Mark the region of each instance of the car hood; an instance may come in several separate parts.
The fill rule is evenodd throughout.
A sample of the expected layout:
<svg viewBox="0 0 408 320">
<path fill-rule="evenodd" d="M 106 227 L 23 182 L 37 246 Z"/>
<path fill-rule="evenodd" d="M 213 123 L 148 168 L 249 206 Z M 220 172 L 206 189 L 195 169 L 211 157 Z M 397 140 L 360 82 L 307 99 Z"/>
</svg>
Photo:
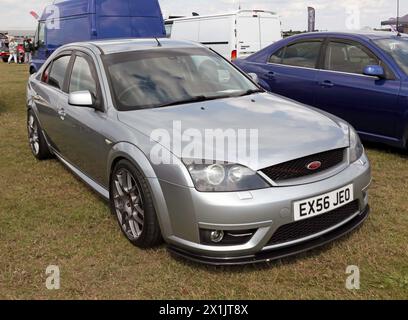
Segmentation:
<svg viewBox="0 0 408 320">
<path fill-rule="evenodd" d="M 151 138 L 153 133 L 167 132 L 173 146 L 181 146 L 181 148 L 170 148 L 173 154 L 181 159 L 183 149 L 192 142 L 186 136 L 196 137 L 198 133 L 204 138 L 206 130 L 239 130 L 245 130 L 248 136 L 251 129 L 257 130 L 257 147 L 258 151 L 256 160 L 243 158 L 238 162 L 254 170 L 258 170 L 269 166 L 325 151 L 349 146 L 349 130 L 348 125 L 336 118 L 312 108 L 282 97 L 266 93 L 262 93 L 236 98 L 229 98 L 155 109 L 148 109 L 124 112 L 119 112 L 118 117 L 121 122 L 146 135 Z M 216 143 L 214 155 L 218 151 L 224 151 L 226 147 Z M 212 160 L 226 161 L 227 157 L 219 156 Z M 194 141 L 203 148 L 206 141 Z M 246 144 L 250 145 L 249 137 Z M 157 142 L 157 139 L 150 139 Z"/>
</svg>

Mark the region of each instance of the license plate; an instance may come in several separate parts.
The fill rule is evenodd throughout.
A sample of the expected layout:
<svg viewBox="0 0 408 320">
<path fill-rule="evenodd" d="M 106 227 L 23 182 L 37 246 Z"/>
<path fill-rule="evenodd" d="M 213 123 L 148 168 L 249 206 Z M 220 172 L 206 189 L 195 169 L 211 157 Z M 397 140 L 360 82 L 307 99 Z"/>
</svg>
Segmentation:
<svg viewBox="0 0 408 320">
<path fill-rule="evenodd" d="M 332 211 L 345 205 L 353 201 L 354 199 L 353 186 L 352 184 L 337 190 L 315 197 L 298 201 L 294 203 L 294 217 L 295 221 L 298 221 L 310 218 Z"/>
</svg>

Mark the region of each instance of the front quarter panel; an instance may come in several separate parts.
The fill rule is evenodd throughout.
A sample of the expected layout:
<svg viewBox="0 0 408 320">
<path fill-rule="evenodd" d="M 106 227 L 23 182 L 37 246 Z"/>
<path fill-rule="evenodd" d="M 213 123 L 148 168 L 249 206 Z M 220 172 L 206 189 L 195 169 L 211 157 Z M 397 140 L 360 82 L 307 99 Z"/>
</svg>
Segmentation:
<svg viewBox="0 0 408 320">
<path fill-rule="evenodd" d="M 161 181 L 158 176 L 166 177 L 166 173 L 161 171 L 160 170 L 161 166 L 156 166 L 150 162 L 149 158 L 145 154 L 139 147 L 128 142 L 121 142 L 114 145 L 109 153 L 107 166 L 109 170 L 106 174 L 109 176 L 116 162 L 121 159 L 125 159 L 131 162 L 147 179 L 153 198 L 154 204 L 161 229 L 163 237 L 166 239 L 173 236 L 173 228 L 169 214 L 167 203 L 162 190 Z M 176 172 L 173 167 L 167 172 Z M 181 183 L 176 179 L 171 183 L 177 182 Z M 185 173 L 181 172 L 181 176 Z M 156 172 L 158 169 L 159 175 Z"/>
</svg>

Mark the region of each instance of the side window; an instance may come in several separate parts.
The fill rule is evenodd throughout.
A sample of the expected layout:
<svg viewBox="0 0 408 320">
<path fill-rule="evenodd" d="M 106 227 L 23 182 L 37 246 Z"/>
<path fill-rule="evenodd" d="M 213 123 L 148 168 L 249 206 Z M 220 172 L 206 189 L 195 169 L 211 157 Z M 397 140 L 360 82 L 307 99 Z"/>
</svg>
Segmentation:
<svg viewBox="0 0 408 320">
<path fill-rule="evenodd" d="M 366 51 L 362 45 L 358 44 L 350 44 L 338 42 L 330 42 L 327 47 L 325 61 L 325 69 L 335 71 L 351 73 L 358 74 L 362 74 L 365 66 L 372 65 L 378 65 L 379 63 L 378 59 L 373 56 Z"/>
<path fill-rule="evenodd" d="M 35 37 L 35 45 L 39 48 L 44 46 L 45 44 L 45 22 L 39 22 L 37 31 Z"/>
<path fill-rule="evenodd" d="M 74 63 L 71 76 L 69 88 L 69 92 L 86 91 L 90 91 L 96 98 L 97 94 L 97 88 L 95 80 L 92 74 L 91 68 L 87 60 L 81 56 L 77 56 Z"/>
<path fill-rule="evenodd" d="M 311 68 L 316 68 L 319 56 L 321 46 L 322 42 L 320 41 L 310 41 L 306 42 L 302 42 L 287 46 L 284 55 L 283 59 L 282 64 L 286 65 L 302 67 Z"/>
<path fill-rule="evenodd" d="M 52 64 L 51 70 L 49 74 L 48 84 L 58 89 L 62 90 L 66 73 L 67 68 L 70 61 L 71 56 L 66 55 L 68 56 L 63 56 L 56 59 Z"/>
<path fill-rule="evenodd" d="M 166 33 L 166 37 L 169 38 L 171 37 L 171 34 L 173 26 L 173 22 L 169 22 L 171 23 L 166 23 L 165 26 Z"/>
<path fill-rule="evenodd" d="M 319 58 L 320 49 L 322 44 L 322 41 L 309 41 L 307 42 L 302 42 L 296 43 L 286 47 L 285 53 L 282 62 L 282 64 L 290 66 L 309 68 L 316 68 L 317 62 Z"/>
<path fill-rule="evenodd" d="M 281 48 L 281 49 L 274 53 L 269 59 L 269 63 L 281 64 L 282 62 L 284 51 L 285 48 Z"/>
</svg>

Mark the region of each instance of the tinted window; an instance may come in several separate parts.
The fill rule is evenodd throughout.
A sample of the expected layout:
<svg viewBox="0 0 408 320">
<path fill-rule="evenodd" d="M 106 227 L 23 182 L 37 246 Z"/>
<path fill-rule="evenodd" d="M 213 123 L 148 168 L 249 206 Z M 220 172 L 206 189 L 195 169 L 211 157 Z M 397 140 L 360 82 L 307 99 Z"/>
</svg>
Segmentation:
<svg viewBox="0 0 408 320">
<path fill-rule="evenodd" d="M 285 48 L 283 48 L 279 50 L 272 55 L 269 60 L 269 63 L 281 64 L 282 62 L 284 51 Z"/>
<path fill-rule="evenodd" d="M 90 91 L 96 98 L 96 83 L 93 77 L 90 66 L 88 62 L 85 58 L 77 56 L 74 64 L 72 72 L 70 81 L 69 92 L 84 91 Z"/>
<path fill-rule="evenodd" d="M 303 42 L 294 44 L 287 47 L 286 48 L 282 62 L 282 64 L 294 66 L 304 67 L 311 68 L 315 68 L 317 64 L 320 50 L 321 46 L 321 41 L 311 41 L 309 42 Z"/>
<path fill-rule="evenodd" d="M 349 44 L 337 42 L 330 42 L 328 46 L 326 51 L 325 64 L 325 69 L 330 70 L 349 73 L 362 74 L 365 67 L 369 65 L 378 65 L 379 63 L 378 59 L 377 59 L 366 51 L 362 45 L 358 44 Z"/>
<path fill-rule="evenodd" d="M 129 52 L 107 55 L 103 56 L 115 97 L 116 104 L 119 110 L 131 110 L 143 108 L 152 108 L 198 98 L 215 99 L 243 95 L 252 90 L 259 90 L 254 84 L 222 58 L 207 49 L 180 48 L 182 49 L 167 49 Z"/>
<path fill-rule="evenodd" d="M 64 56 L 54 60 L 54 61 L 52 65 L 51 70 L 48 81 L 48 84 L 59 89 L 62 89 L 64 81 L 67 68 L 71 57 L 69 56 Z"/>
</svg>

